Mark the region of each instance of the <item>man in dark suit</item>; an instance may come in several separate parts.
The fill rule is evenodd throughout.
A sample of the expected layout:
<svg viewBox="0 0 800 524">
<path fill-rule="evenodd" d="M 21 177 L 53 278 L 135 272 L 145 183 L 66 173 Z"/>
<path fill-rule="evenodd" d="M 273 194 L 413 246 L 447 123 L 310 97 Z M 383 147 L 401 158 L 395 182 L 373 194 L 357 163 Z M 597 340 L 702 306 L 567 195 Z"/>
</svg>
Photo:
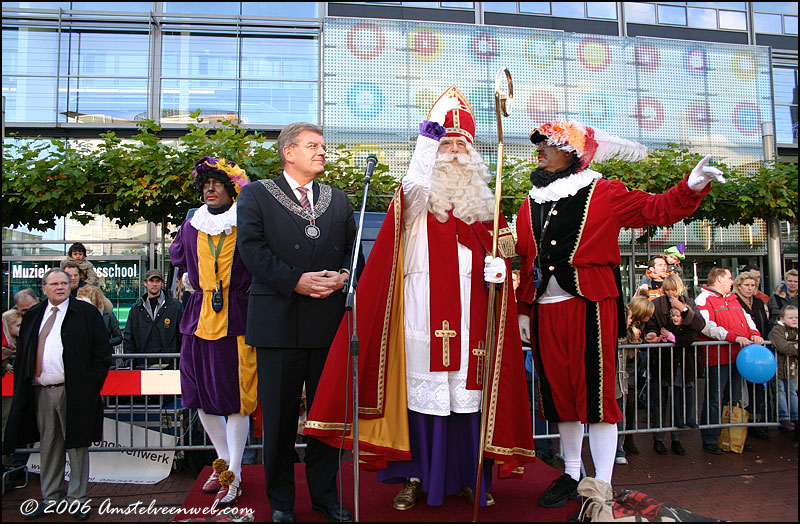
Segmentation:
<svg viewBox="0 0 800 524">
<path fill-rule="evenodd" d="M 326 150 L 321 127 L 302 122 L 289 125 L 280 133 L 277 145 L 284 173 L 275 179 L 248 184 L 239 194 L 237 218 L 238 226 L 237 247 L 245 264 L 252 274 L 245 342 L 257 348 L 258 386 L 264 421 L 263 436 L 266 490 L 272 509 L 272 521 L 294 521 L 294 445 L 296 440 L 301 391 L 305 383 L 307 404 L 305 409 L 310 409 L 330 346 L 344 312 L 345 297 L 342 292 L 351 260 L 355 229 L 352 206 L 344 192 L 315 182 L 315 178 L 324 172 Z M 351 514 L 338 501 L 336 486 L 338 450 L 309 437 L 305 460 L 312 508 L 333 521 L 351 521 Z"/>
<path fill-rule="evenodd" d="M 40 441 L 41 457 L 41 484 L 43 503 L 32 513 L 25 515 L 26 520 L 43 516 L 49 503 L 66 499 L 72 508 L 79 505 L 74 516 L 80 520 L 88 519 L 87 490 L 89 471 L 88 448 L 92 441 L 102 441 L 103 409 L 100 393 L 110 365 L 112 352 L 106 328 L 98 309 L 89 303 L 70 299 L 70 277 L 63 269 L 53 267 L 42 278 L 42 289 L 48 300 L 40 302 L 26 313 L 21 324 L 15 368 L 13 400 L 4 441 L 5 451 L 9 452 L 18 446 Z M 65 450 L 69 454 L 71 469 L 69 489 L 65 490 Z"/>
</svg>

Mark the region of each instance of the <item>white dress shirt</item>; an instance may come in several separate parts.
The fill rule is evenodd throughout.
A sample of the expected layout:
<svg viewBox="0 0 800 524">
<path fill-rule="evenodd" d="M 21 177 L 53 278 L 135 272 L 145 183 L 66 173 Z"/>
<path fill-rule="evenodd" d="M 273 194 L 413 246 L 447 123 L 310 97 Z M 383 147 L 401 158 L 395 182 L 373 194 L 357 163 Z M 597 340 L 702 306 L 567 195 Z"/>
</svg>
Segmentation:
<svg viewBox="0 0 800 524">
<path fill-rule="evenodd" d="M 41 377 L 34 377 L 33 383 L 39 385 L 47 385 L 60 384 L 65 382 L 65 376 L 63 360 L 63 344 L 61 336 L 61 331 L 67 308 L 69 302 L 69 298 L 57 306 L 58 311 L 50 332 L 46 340 L 43 353 L 42 372 Z M 53 304 L 48 301 L 46 310 L 39 327 L 39 333 L 43 326 L 52 313 Z"/>
</svg>

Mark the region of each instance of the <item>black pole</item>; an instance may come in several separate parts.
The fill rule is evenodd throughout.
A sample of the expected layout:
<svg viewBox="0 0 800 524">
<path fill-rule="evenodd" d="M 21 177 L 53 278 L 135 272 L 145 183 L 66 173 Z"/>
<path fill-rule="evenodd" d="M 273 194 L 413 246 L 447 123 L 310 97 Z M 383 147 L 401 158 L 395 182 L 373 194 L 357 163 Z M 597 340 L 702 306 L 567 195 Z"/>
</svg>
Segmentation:
<svg viewBox="0 0 800 524">
<path fill-rule="evenodd" d="M 365 173 L 365 181 L 356 237 L 353 248 L 353 256 L 351 261 L 349 282 L 347 286 L 347 295 L 345 309 L 349 314 L 351 325 L 350 353 L 353 383 L 352 388 L 353 399 L 352 432 L 353 445 L 352 450 L 353 456 L 354 506 L 354 522 L 360 522 L 359 489 L 359 434 L 358 411 L 358 364 L 359 344 L 357 334 L 355 288 L 363 227 L 364 217 L 372 170 L 377 160 L 371 154 L 368 160 L 368 166 Z"/>
</svg>

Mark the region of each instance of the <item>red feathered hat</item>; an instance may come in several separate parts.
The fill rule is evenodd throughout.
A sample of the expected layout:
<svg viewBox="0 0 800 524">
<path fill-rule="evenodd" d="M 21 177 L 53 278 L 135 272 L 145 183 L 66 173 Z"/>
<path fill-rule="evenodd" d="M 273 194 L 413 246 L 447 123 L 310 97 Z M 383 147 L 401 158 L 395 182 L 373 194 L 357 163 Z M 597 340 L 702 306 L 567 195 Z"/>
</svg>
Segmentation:
<svg viewBox="0 0 800 524">
<path fill-rule="evenodd" d="M 452 110 L 446 115 L 444 125 L 446 132 L 446 136 L 457 136 L 464 137 L 471 145 L 474 141 L 475 129 L 475 123 L 474 112 L 466 96 L 454 85 L 446 90 L 437 100 L 437 102 L 443 98 L 454 97 L 458 99 L 461 103 L 460 107 Z M 430 119 L 430 110 L 427 118 Z"/>
</svg>

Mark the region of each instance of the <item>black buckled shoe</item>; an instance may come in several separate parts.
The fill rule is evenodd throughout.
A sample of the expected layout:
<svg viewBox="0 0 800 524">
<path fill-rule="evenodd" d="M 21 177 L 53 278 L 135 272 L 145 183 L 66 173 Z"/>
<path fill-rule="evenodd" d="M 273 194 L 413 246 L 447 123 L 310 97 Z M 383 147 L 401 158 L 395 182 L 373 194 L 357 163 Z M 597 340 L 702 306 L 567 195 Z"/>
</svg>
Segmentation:
<svg viewBox="0 0 800 524">
<path fill-rule="evenodd" d="M 540 506 L 548 508 L 559 507 L 565 504 L 569 500 L 574 500 L 578 498 L 577 488 L 578 484 L 570 475 L 565 473 L 552 482 L 546 491 L 539 497 L 538 502 Z"/>
<path fill-rule="evenodd" d="M 312 503 L 312 510 L 323 513 L 328 520 L 334 522 L 351 522 L 353 519 L 348 509 L 335 500 L 325 503 L 319 505 Z"/>
<path fill-rule="evenodd" d="M 296 522 L 295 513 L 291 510 L 279 510 L 273 509 L 272 511 L 271 518 L 272 522 Z"/>
</svg>

